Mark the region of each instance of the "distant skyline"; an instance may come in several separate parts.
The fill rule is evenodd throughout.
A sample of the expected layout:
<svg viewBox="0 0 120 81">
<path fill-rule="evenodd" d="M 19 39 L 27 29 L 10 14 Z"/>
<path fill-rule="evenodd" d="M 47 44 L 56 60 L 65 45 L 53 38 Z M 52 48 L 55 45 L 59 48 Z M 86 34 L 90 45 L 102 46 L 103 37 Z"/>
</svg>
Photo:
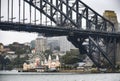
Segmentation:
<svg viewBox="0 0 120 81">
<path fill-rule="evenodd" d="M 117 13 L 118 22 L 120 22 L 120 7 L 119 3 L 120 5 L 120 0 L 98 0 L 100 1 L 96 0 L 80 0 L 82 1 L 88 5 L 90 7 L 100 14 L 103 15 L 103 12 L 106 10 L 111 10 L 115 11 L 116 15 Z M 11 31 L 1 31 L 0 29 L 0 42 L 4 44 L 5 45 L 15 42 L 21 42 L 19 43 L 30 42 L 32 40 L 36 39 L 38 34 L 37 33 L 33 33 L 21 32 L 17 32 L 13 31 L 15 32 Z"/>
</svg>

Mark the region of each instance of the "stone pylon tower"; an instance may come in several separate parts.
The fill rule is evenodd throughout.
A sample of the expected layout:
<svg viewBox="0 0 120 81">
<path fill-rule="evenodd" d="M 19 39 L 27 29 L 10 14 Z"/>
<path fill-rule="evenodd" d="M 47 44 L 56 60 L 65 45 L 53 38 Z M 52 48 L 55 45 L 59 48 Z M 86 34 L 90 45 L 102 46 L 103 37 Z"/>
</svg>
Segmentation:
<svg viewBox="0 0 120 81">
<path fill-rule="evenodd" d="M 118 30 L 118 23 L 117 16 L 115 12 L 110 10 L 106 10 L 103 14 L 103 15 L 106 19 L 111 21 L 114 25 L 116 33 Z"/>
<path fill-rule="evenodd" d="M 119 27 L 118 29 L 118 23 L 117 16 L 115 12 L 110 10 L 106 10 L 103 14 L 103 15 L 105 18 L 113 23 L 115 28 L 115 32 L 118 32 Z M 115 56 L 116 61 L 116 65 L 120 65 L 120 41 L 117 42 L 116 51 L 116 56 L 115 54 L 116 58 Z M 111 47 L 113 43 L 110 43 L 109 45 L 111 50 L 112 47 Z M 112 51 L 111 53 L 113 53 Z M 110 53 L 110 55 L 111 55 L 111 54 Z"/>
</svg>

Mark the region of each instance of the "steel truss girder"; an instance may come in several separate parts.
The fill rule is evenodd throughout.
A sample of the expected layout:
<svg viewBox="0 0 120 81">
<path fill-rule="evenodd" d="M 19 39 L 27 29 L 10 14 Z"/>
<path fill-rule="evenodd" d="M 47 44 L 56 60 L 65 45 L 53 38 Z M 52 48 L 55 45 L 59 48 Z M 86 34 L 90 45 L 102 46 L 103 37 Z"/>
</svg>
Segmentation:
<svg viewBox="0 0 120 81">
<path fill-rule="evenodd" d="M 48 13 L 47 13 L 42 9 L 45 7 L 46 3 L 41 7 L 43 8 L 40 8 L 33 4 L 34 3 L 30 1 L 32 0 L 28 1 L 29 0 L 23 0 L 26 2 L 30 5 L 34 7 L 36 9 L 42 13 L 52 21 L 56 23 L 55 19 L 51 17 Z"/>
<path fill-rule="evenodd" d="M 97 67 L 102 68 L 115 68 L 115 59 L 116 61 L 115 56 L 116 52 L 114 51 L 116 51 L 115 47 L 116 49 L 116 45 L 117 43 L 116 38 L 110 38 L 106 40 L 106 38 L 96 37 L 94 37 L 90 36 L 86 38 L 78 36 L 68 36 L 68 40 L 79 49 L 81 54 L 87 54 L 87 55 L 93 62 Z M 111 48 L 107 45 L 111 43 L 111 47 L 114 47 L 114 50 L 113 48 L 111 52 Z M 113 41 L 108 40 L 110 39 Z"/>
<path fill-rule="evenodd" d="M 82 23 L 84 22 L 83 20 L 84 18 L 86 20 L 86 24 L 85 28 L 86 26 L 85 30 L 103 31 L 115 32 L 113 31 L 115 30 L 114 27 L 113 23 L 112 23 L 100 15 L 95 11 L 88 6 L 80 0 L 73 0 L 73 3 L 71 7 L 70 2 L 71 1 L 66 0 L 68 1 L 60 0 L 54 0 L 56 1 L 56 5 L 55 3 L 54 5 L 52 0 L 41 0 L 39 1 L 43 3 L 44 2 L 45 4 L 40 6 L 40 7 L 34 4 L 33 1 L 34 0 L 23 0 L 26 2 L 30 5 L 34 7 L 36 9 L 42 13 L 57 25 L 58 25 L 71 28 L 71 27 L 77 29 L 75 28 L 79 29 L 83 29 L 83 27 Z M 50 13 L 49 15 L 46 11 L 45 13 L 44 7 L 45 9 L 46 5 L 49 5 L 50 7 Z M 59 14 L 60 18 L 60 21 L 56 20 L 57 19 L 53 17 L 57 14 L 55 13 L 59 13 L 60 15 Z M 74 14 L 74 17 L 72 17 L 72 14 L 75 13 L 77 14 Z M 66 11 L 64 11 L 64 8 L 66 8 Z M 63 5 L 65 6 L 67 7 L 63 7 Z M 77 18 L 74 18 L 75 17 Z"/>
</svg>

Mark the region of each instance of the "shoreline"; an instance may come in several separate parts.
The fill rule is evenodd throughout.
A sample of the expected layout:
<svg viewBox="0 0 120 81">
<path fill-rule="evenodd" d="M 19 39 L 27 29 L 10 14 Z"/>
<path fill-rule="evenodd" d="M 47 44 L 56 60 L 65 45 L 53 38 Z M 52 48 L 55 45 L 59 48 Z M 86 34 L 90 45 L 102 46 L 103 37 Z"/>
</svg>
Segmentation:
<svg viewBox="0 0 120 81">
<path fill-rule="evenodd" d="M 112 73 L 120 73 L 120 71 L 110 72 L 105 71 L 107 72 L 96 71 L 92 72 L 91 71 L 87 71 L 75 70 L 65 70 L 53 71 L 54 72 L 50 71 L 41 71 L 43 72 L 37 71 L 39 72 L 35 71 L 26 71 L 12 70 L 0 70 L 0 73 L 64 73 L 77 74 L 99 74 Z"/>
</svg>

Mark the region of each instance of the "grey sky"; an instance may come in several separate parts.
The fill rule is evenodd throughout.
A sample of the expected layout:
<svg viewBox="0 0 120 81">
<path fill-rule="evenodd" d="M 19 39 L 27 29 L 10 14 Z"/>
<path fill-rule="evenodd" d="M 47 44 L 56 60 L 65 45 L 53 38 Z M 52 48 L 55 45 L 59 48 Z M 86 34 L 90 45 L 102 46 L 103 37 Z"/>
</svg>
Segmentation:
<svg viewBox="0 0 120 81">
<path fill-rule="evenodd" d="M 116 12 L 118 19 L 119 23 L 120 21 L 120 0 L 81 0 L 84 2 L 88 5 L 90 6 L 88 7 L 90 7 L 96 11 L 100 14 L 102 15 L 105 10 L 112 10 Z M 16 41 L 21 43 L 25 42 L 29 42 L 37 37 L 37 34 L 36 33 L 32 33 L 18 32 L 12 32 L 8 31 L 10 32 L 6 31 L 0 31 L 0 42 L 1 42 L 6 45 L 7 44 L 11 43 L 15 41 L 16 43 Z"/>
</svg>

